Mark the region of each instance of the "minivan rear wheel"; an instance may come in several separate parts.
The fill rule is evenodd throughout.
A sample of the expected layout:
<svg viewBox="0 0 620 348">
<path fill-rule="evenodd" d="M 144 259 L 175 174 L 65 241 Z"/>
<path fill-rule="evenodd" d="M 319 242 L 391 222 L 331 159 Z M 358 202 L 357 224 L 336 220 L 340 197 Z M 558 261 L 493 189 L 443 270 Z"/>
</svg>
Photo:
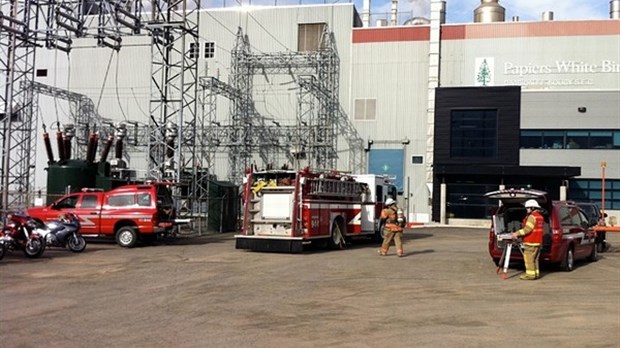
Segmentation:
<svg viewBox="0 0 620 348">
<path fill-rule="evenodd" d="M 599 245 L 595 244 L 591 253 L 588 258 L 588 261 L 593 262 L 599 261 L 598 260 L 599 256 L 598 255 L 599 249 L 598 251 L 598 246 Z"/>
<path fill-rule="evenodd" d="M 572 271 L 574 267 L 574 256 L 572 246 L 569 246 L 562 261 L 560 265 L 560 268 L 565 271 L 568 272 Z"/>
</svg>

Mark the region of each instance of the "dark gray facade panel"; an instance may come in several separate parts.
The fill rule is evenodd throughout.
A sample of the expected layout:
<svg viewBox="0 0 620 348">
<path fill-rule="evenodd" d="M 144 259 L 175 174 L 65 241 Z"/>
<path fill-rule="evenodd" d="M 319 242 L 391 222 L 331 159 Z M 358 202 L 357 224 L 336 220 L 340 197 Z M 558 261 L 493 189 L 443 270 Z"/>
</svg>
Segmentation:
<svg viewBox="0 0 620 348">
<path fill-rule="evenodd" d="M 488 164 L 519 165 L 520 104 L 521 100 L 521 88 L 517 86 L 503 86 L 501 87 L 456 87 L 440 88 L 436 90 L 434 146 L 435 165 L 448 164 L 466 164 L 471 165 L 473 160 L 476 164 Z M 467 158 L 451 158 L 450 153 L 451 115 L 453 110 L 466 110 L 468 109 L 494 109 L 498 110 L 497 131 L 497 154 L 495 158 L 481 158 L 477 159 Z"/>
</svg>

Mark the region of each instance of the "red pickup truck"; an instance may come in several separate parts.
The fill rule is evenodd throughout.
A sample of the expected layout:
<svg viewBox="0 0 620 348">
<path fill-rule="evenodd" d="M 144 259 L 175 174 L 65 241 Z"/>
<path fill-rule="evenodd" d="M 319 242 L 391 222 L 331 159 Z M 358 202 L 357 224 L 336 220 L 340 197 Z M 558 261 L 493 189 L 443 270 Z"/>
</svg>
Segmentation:
<svg viewBox="0 0 620 348">
<path fill-rule="evenodd" d="M 163 183 L 147 183 L 149 184 L 125 185 L 106 192 L 95 189 L 84 189 L 80 192 L 72 193 L 65 196 L 45 207 L 35 207 L 27 210 L 28 215 L 43 222 L 50 220 L 57 219 L 59 215 L 68 212 L 73 212 L 79 217 L 81 226 L 80 233 L 86 237 L 114 237 L 117 243 L 123 247 L 133 247 L 140 239 L 147 240 L 171 233 L 175 225 L 175 211 L 171 193 L 169 187 Z"/>
</svg>

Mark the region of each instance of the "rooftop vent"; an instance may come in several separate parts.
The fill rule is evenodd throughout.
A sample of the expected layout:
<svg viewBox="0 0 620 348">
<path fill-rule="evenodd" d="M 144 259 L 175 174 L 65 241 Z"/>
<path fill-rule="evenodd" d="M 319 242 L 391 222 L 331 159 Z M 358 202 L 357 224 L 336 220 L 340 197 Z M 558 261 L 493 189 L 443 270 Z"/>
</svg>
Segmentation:
<svg viewBox="0 0 620 348">
<path fill-rule="evenodd" d="M 546 11 L 542 13 L 542 20 L 545 21 L 553 21 L 554 19 L 554 12 L 550 11 Z"/>
</svg>

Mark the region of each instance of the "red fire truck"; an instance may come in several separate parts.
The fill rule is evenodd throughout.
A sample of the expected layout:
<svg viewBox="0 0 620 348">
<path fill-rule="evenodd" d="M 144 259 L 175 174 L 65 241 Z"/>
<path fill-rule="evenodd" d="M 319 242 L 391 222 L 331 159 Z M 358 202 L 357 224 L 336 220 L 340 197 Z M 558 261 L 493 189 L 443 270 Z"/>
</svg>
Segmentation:
<svg viewBox="0 0 620 348">
<path fill-rule="evenodd" d="M 361 236 L 373 237 L 377 240 L 382 240 L 382 228 L 379 217 L 385 201 L 389 197 L 396 198 L 397 188 L 388 177 L 370 174 L 348 174 L 334 171 L 324 172 L 313 172 L 307 168 L 301 171 L 283 170 L 273 170 L 253 172 L 249 173 L 244 180 L 243 198 L 244 202 L 243 224 L 241 234 L 235 236 L 237 249 L 264 251 L 302 252 L 304 245 L 313 243 L 328 246 L 335 249 L 344 247 L 346 239 Z"/>
</svg>

